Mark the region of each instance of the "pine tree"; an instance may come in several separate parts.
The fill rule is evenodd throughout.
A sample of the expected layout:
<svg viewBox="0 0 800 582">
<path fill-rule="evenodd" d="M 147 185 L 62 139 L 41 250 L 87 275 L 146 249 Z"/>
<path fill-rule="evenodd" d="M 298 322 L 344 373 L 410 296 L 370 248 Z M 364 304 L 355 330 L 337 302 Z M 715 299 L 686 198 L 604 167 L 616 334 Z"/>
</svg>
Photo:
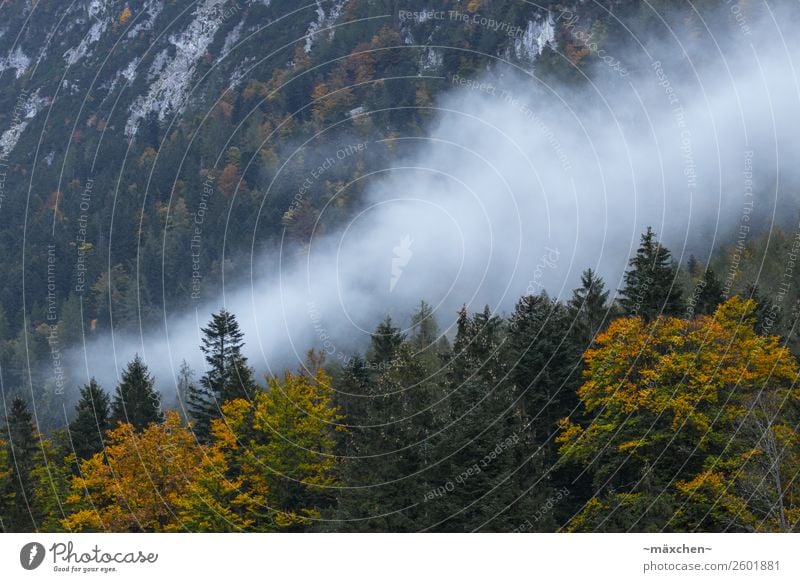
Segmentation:
<svg viewBox="0 0 800 582">
<path fill-rule="evenodd" d="M 589 268 L 582 273 L 581 286 L 573 291 L 573 295 L 566 305 L 573 325 L 573 336 L 578 342 L 580 348 L 585 349 L 591 346 L 594 338 L 611 318 L 610 307 L 608 303 L 609 291 L 605 291 L 605 283 Z"/>
<path fill-rule="evenodd" d="M 106 392 L 97 384 L 96 380 L 92 378 L 89 383 L 80 389 L 80 398 L 76 406 L 76 416 L 69 426 L 69 434 L 75 454 L 79 459 L 86 459 L 103 450 L 103 436 L 111 426 L 109 418 L 110 414 L 110 399 Z"/>
<path fill-rule="evenodd" d="M 658 242 L 652 228 L 648 227 L 646 233 L 642 235 L 640 246 L 636 254 L 629 262 L 631 268 L 625 274 L 625 287 L 620 292 L 620 303 L 626 315 L 643 317 L 647 322 L 661 315 L 679 315 L 683 309 L 682 292 L 678 285 L 677 268 L 671 258 L 671 252 Z"/>
<path fill-rule="evenodd" d="M 3 518 L 5 530 L 12 532 L 28 532 L 37 530 L 38 522 L 33 499 L 34 487 L 32 476 L 39 439 L 31 414 L 25 401 L 18 397 L 12 400 L 10 408 L 5 411 L 6 425 L 1 434 L 6 443 L 6 455 L 12 471 L 8 485 L 10 489 L 0 493 L 0 494 L 13 499 L 13 503 Z"/>
<path fill-rule="evenodd" d="M 210 427 L 212 419 L 221 417 L 220 405 L 224 402 L 238 398 L 251 399 L 254 393 L 255 385 L 252 372 L 242 351 L 244 345 L 243 336 L 235 316 L 223 308 L 219 313 L 213 314 L 208 326 L 202 329 L 203 335 L 201 349 L 204 353 L 208 368 L 199 385 L 191 388 L 188 398 L 190 416 L 193 418 L 195 434 L 202 440 L 207 440 L 210 434 Z"/>
<path fill-rule="evenodd" d="M 137 355 L 122 374 L 122 379 L 116 390 L 111 407 L 111 422 L 114 427 L 118 422 L 129 423 L 137 430 L 142 430 L 150 424 L 162 422 L 164 418 L 161 409 L 161 402 L 159 393 L 155 390 L 154 381 L 142 359 Z"/>
</svg>

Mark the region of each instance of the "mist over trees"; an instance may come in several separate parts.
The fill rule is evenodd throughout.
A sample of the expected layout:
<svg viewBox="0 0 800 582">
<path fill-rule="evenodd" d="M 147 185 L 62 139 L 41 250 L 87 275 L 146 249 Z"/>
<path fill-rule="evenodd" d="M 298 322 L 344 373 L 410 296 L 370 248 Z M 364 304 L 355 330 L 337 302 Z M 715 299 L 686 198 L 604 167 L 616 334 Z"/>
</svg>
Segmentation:
<svg viewBox="0 0 800 582">
<path fill-rule="evenodd" d="M 224 309 L 212 315 L 199 345 L 209 364 L 197 388 L 186 366 L 179 372 L 189 400 L 188 420 L 177 409 L 165 407 L 144 361 L 138 355 L 125 369 L 112 397 L 93 380 L 84 386 L 67 431 L 40 432 L 24 399 L 14 399 L 6 413 L 0 452 L 0 515 L 3 531 L 364 531 L 544 531 L 795 531 L 800 525 L 796 476 L 800 468 L 798 361 L 781 336 L 763 332 L 757 300 L 743 296 L 720 297 L 711 270 L 687 265 L 686 274 L 707 275 L 695 311 L 687 310 L 676 263 L 648 228 L 616 301 L 593 270 L 585 270 L 580 285 L 564 304 L 543 293 L 521 297 L 511 315 L 461 309 L 451 334 L 439 330 L 433 308 L 422 300 L 404 332 L 388 317 L 375 328 L 370 345 L 344 362 L 329 362 L 313 349 L 297 371 L 255 382 L 243 354 L 244 340 L 235 315 Z M 214 408 L 190 404 L 203 389 Z M 642 286 L 648 278 L 660 281 L 654 292 Z"/>
</svg>

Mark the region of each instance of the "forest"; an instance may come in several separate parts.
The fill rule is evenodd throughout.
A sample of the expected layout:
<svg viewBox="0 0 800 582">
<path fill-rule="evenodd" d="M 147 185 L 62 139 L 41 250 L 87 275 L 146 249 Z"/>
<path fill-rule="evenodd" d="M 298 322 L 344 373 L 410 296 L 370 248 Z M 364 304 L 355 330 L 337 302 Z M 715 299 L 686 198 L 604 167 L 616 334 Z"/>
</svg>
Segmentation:
<svg viewBox="0 0 800 582">
<path fill-rule="evenodd" d="M 800 244 L 797 89 L 788 78 L 797 43 L 798 3 L 739 0 L 465 0 L 317 0 L 300 6 L 290 0 L 78 0 L 4 3 L 0 32 L 0 528 L 4 532 L 792 532 L 800 530 L 799 390 Z M 559 238 L 571 263 L 545 273 L 534 256 Z M 328 299 L 340 290 L 340 304 L 303 303 L 309 287 Z M 342 348 L 330 353 L 316 324 Z M 300 358 L 280 359 L 290 342 Z"/>
<path fill-rule="evenodd" d="M 208 366 L 200 378 L 185 364 L 172 406 L 141 358 L 131 360 L 112 393 L 93 380 L 83 387 L 67 429 L 39 432 L 34 412 L 22 397 L 11 400 L 0 448 L 0 515 L 3 531 L 78 532 L 332 532 L 562 532 L 790 532 L 800 528 L 800 465 L 798 364 L 792 336 L 797 310 L 783 309 L 755 286 L 740 294 L 725 295 L 725 279 L 693 259 L 682 269 L 649 228 L 625 273 L 625 285 L 614 298 L 591 268 L 565 303 L 544 294 L 522 296 L 510 315 L 461 309 L 453 333 L 440 332 L 431 307 L 422 300 L 406 333 L 387 318 L 375 329 L 367 352 L 330 365 L 313 348 L 299 370 L 258 380 L 243 354 L 244 338 L 235 315 L 222 309 L 204 326 L 201 348 Z"/>
</svg>

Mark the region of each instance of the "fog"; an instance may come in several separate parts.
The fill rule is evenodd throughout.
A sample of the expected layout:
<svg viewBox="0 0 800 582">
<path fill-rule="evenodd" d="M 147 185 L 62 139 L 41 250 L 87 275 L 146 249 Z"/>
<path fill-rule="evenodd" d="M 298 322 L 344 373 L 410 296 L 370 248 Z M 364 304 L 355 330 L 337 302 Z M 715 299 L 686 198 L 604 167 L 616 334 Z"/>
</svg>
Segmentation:
<svg viewBox="0 0 800 582">
<path fill-rule="evenodd" d="M 481 78 L 447 78 L 448 91 L 435 104 L 434 122 L 425 138 L 399 136 L 415 142 L 414 153 L 389 168 L 367 168 L 368 198 L 343 230 L 311 237 L 303 254 L 290 242 L 266 256 L 253 256 L 249 282 L 226 285 L 223 296 L 197 306 L 194 312 L 167 314 L 164 325 L 141 336 L 107 335 L 73 356 L 77 369 L 111 387 L 135 352 L 143 354 L 163 391 L 170 393 L 182 358 L 202 374 L 199 327 L 222 305 L 236 314 L 246 335 L 248 358 L 258 372 L 276 374 L 299 365 L 310 347 L 324 350 L 330 361 L 341 361 L 367 344 L 370 332 L 387 313 L 402 325 L 422 298 L 432 305 L 443 332 L 448 331 L 463 303 L 472 311 L 488 306 L 499 314 L 508 313 L 522 294 L 544 291 L 566 299 L 586 268 L 596 269 L 612 291 L 620 287 L 622 274 L 646 227 L 650 224 L 682 264 L 692 252 L 704 265 L 719 245 L 730 244 L 742 226 L 756 231 L 777 224 L 795 230 L 798 213 L 785 211 L 797 194 L 800 126 L 800 86 L 796 72 L 800 55 L 790 20 L 767 12 L 762 21 L 747 22 L 749 35 L 736 23 L 723 38 L 702 33 L 699 40 L 679 31 L 657 42 L 629 40 L 624 56 L 626 72 L 600 62 L 586 83 L 545 83 L 538 77 L 501 60 Z M 354 142 L 341 142 L 335 164 L 355 164 Z M 364 149 L 380 146 L 367 140 Z"/>
</svg>

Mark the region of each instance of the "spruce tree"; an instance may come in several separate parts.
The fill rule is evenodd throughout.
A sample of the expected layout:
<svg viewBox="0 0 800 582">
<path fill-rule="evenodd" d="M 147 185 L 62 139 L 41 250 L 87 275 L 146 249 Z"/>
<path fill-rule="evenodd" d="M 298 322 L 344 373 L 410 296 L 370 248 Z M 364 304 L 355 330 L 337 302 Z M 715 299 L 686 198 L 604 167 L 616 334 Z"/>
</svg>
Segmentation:
<svg viewBox="0 0 800 582">
<path fill-rule="evenodd" d="M 626 315 L 643 317 L 647 322 L 661 315 L 679 315 L 683 310 L 682 290 L 679 288 L 677 267 L 672 260 L 670 251 L 659 243 L 651 227 L 648 228 L 641 238 L 641 243 L 636 254 L 629 262 L 630 268 L 624 275 L 625 286 L 620 292 L 620 303 Z"/>
<path fill-rule="evenodd" d="M 594 339 L 611 317 L 608 303 L 609 291 L 605 290 L 605 283 L 590 268 L 582 273 L 580 287 L 574 290 L 571 299 L 566 303 L 573 327 L 573 336 L 582 350 L 590 347 Z"/>
<path fill-rule="evenodd" d="M 761 294 L 759 287 L 756 283 L 751 283 L 746 286 L 744 294 L 744 299 L 750 299 L 756 303 L 756 309 L 754 315 L 756 323 L 755 328 L 758 333 L 762 335 L 777 335 L 781 323 L 782 309 L 776 304 L 771 302 Z"/>
<path fill-rule="evenodd" d="M 182 360 L 177 379 L 176 386 L 176 396 L 177 406 L 182 420 L 185 422 L 189 420 L 188 409 L 190 396 L 196 388 L 194 381 L 194 372 L 186 361 Z"/>
<path fill-rule="evenodd" d="M 97 384 L 96 380 L 92 378 L 89 383 L 80 389 L 80 398 L 76 406 L 76 416 L 69 426 L 69 435 L 74 452 L 79 459 L 86 459 L 103 450 L 103 437 L 110 426 L 110 399 L 106 392 Z"/>
<path fill-rule="evenodd" d="M 6 425 L 1 434 L 6 444 L 6 459 L 11 468 L 10 479 L 6 479 L 7 491 L 0 492 L 0 496 L 13 500 L 6 514 L 2 516 L 3 526 L 7 532 L 30 532 L 36 530 L 38 522 L 33 498 L 34 492 L 34 483 L 32 477 L 39 440 L 38 434 L 26 402 L 22 398 L 16 397 L 5 411 Z"/>
<path fill-rule="evenodd" d="M 377 327 L 371 337 L 371 344 L 368 356 L 368 360 L 374 367 L 381 368 L 391 362 L 394 357 L 397 350 L 406 338 L 397 327 L 393 325 L 391 317 L 387 316 Z"/>
<path fill-rule="evenodd" d="M 505 322 L 487 308 L 469 317 L 464 309 L 460 312 L 452 357 L 448 363 L 447 381 L 445 387 L 449 409 L 432 457 L 436 462 L 429 478 L 430 486 L 423 498 L 429 529 L 437 531 L 509 531 L 525 519 L 542 500 L 533 501 L 544 488 L 538 487 L 531 496 L 527 491 L 533 484 L 530 477 L 540 472 L 531 470 L 537 460 L 532 460 L 524 421 L 518 406 L 519 393 L 508 379 L 508 369 L 504 352 L 508 329 Z"/>
<path fill-rule="evenodd" d="M 202 329 L 203 335 L 201 349 L 204 354 L 208 367 L 198 386 L 192 386 L 187 397 L 190 415 L 194 422 L 194 429 L 199 439 L 206 440 L 210 433 L 211 420 L 221 417 L 220 405 L 226 401 L 238 398 L 250 399 L 255 389 L 253 374 L 242 351 L 244 345 L 243 336 L 235 316 L 223 308 L 219 313 L 213 314 L 208 326 Z"/>
<path fill-rule="evenodd" d="M 687 262 L 687 269 L 690 276 L 693 277 L 697 276 L 700 268 L 699 263 L 696 258 L 692 253 Z"/>
<path fill-rule="evenodd" d="M 711 315 L 724 300 L 724 296 L 722 287 L 712 269 L 708 268 L 705 274 L 702 285 L 696 295 L 696 301 L 694 307 L 694 315 Z"/>
<path fill-rule="evenodd" d="M 161 408 L 160 394 L 155 390 L 154 381 L 142 359 L 137 354 L 133 361 L 129 363 L 116 390 L 111 407 L 111 422 L 113 427 L 119 422 L 130 423 L 138 430 L 142 430 L 150 424 L 163 422 L 164 417 Z"/>
</svg>

